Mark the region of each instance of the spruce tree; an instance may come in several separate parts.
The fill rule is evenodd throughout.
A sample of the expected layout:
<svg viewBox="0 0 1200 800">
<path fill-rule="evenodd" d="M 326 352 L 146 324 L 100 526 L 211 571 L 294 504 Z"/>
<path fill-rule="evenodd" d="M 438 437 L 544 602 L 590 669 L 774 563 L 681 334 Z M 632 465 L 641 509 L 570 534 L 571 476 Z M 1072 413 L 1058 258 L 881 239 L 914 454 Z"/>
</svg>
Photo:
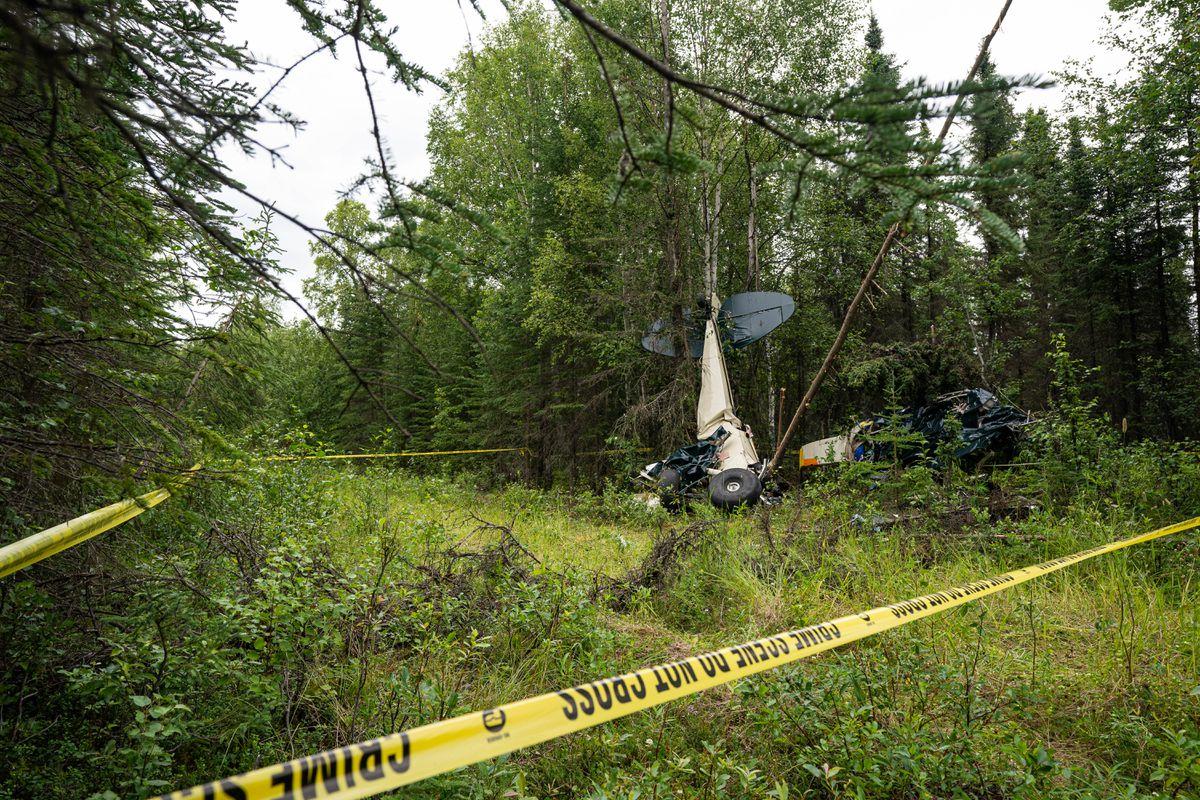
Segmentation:
<svg viewBox="0 0 1200 800">
<path fill-rule="evenodd" d="M 983 185 L 977 193 L 978 200 L 984 211 L 1012 228 L 1016 225 L 1016 211 L 1012 186 L 1008 181 L 1013 175 L 1013 165 L 1003 157 L 1011 153 L 1018 128 L 1006 82 L 998 76 L 989 54 L 982 62 L 977 78 L 981 91 L 971 97 L 968 107 L 971 124 L 969 143 L 973 159 L 994 181 Z M 1020 289 L 1019 268 L 1005 241 L 985 225 L 981 231 L 983 246 L 981 270 L 985 279 L 985 291 L 979 299 L 986 329 L 986 354 L 994 371 L 1003 368 L 1005 359 L 1004 344 L 1009 328 L 1014 325 L 1025 300 Z"/>
</svg>

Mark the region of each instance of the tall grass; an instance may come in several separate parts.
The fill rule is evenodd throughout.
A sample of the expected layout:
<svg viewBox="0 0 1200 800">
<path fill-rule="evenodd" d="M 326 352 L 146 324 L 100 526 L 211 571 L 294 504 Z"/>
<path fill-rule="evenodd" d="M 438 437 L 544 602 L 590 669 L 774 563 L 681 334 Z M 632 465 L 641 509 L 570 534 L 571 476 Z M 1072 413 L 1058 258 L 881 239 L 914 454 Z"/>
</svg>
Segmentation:
<svg viewBox="0 0 1200 800">
<path fill-rule="evenodd" d="M 11 744 L 0 797 L 141 796 L 683 655 L 877 606 L 1065 554 L 1200 512 L 1200 463 L 1176 451 L 1139 445 L 1123 451 L 1120 480 L 1085 473 L 1071 492 L 1040 467 L 988 477 L 877 476 L 852 469 L 817 476 L 781 506 L 726 518 L 702 507 L 673 519 L 615 489 L 597 495 L 479 487 L 470 479 L 307 463 L 266 467 L 231 485 L 204 485 L 112 536 L 5 587 L 0 610 L 3 702 L 0 739 Z M 1200 794 L 1200 615 L 1195 578 L 1196 536 L 1186 534 L 1107 556 L 808 661 L 409 788 L 402 797 L 595 797 L 1033 798 L 1188 797 Z M 669 533 L 679 547 L 657 547 Z"/>
</svg>

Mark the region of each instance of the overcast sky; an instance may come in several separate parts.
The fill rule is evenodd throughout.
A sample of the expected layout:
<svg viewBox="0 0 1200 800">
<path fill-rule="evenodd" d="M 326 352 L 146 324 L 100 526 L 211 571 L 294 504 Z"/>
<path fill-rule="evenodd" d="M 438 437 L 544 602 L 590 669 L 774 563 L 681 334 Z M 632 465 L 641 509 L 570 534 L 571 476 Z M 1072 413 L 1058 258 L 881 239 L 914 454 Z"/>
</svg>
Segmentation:
<svg viewBox="0 0 1200 800">
<path fill-rule="evenodd" d="M 249 189 L 312 224 L 318 224 L 363 169 L 364 159 L 373 153 L 369 115 L 352 52 L 340 51 L 338 60 L 325 53 L 302 64 L 273 97 L 277 103 L 306 122 L 305 128 L 295 135 L 282 129 L 263 132 L 263 139 L 282 146 L 290 167 L 272 163 L 263 155 L 250 159 L 235 151 L 225 153 L 227 163 Z M 898 56 L 907 78 L 923 76 L 932 82 L 962 79 L 975 57 L 980 39 L 992 25 L 1002 0 L 875 0 L 872 4 L 883 28 L 886 48 Z M 1103 51 L 1096 43 L 1108 7 L 1105 0 L 1016 0 L 992 46 L 993 58 L 999 72 L 1010 75 L 1037 74 L 1049 76 L 1069 59 L 1094 59 L 1097 72 L 1108 75 L 1124 65 L 1119 55 Z M 407 58 L 438 74 L 448 70 L 472 37 L 477 44 L 483 27 L 502 18 L 497 1 L 482 0 L 490 19 L 482 22 L 467 1 L 445 0 L 382 0 L 380 6 L 403 22 L 396 39 Z M 419 96 L 393 85 L 381 71 L 372 77 L 385 138 L 398 176 L 418 180 L 428 173 L 424 137 L 430 112 L 442 94 L 432 86 Z M 281 0 L 242 0 L 230 39 L 247 42 L 256 55 L 278 65 L 290 64 L 315 45 Z M 299 295 L 301 280 L 312 272 L 306 235 L 282 220 L 275 228 L 284 251 L 280 263 L 293 271 L 285 285 Z M 1060 89 L 1027 91 L 1017 100 L 1018 108 L 1041 105 L 1057 107 L 1063 98 Z M 230 196 L 229 200 L 252 216 L 255 208 Z M 299 316 L 294 309 L 284 308 L 286 318 Z"/>
</svg>

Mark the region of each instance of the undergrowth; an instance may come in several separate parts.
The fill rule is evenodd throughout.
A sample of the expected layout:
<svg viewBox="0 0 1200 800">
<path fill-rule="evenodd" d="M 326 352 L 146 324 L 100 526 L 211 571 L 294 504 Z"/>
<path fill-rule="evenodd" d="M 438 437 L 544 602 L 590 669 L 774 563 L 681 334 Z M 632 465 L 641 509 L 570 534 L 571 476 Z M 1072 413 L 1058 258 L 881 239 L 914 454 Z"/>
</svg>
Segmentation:
<svg viewBox="0 0 1200 800">
<path fill-rule="evenodd" d="M 780 506 L 725 518 L 703 507 L 675 519 L 618 489 L 577 495 L 519 487 L 483 488 L 469 476 L 422 476 L 389 467 L 358 468 L 309 462 L 253 467 L 233 481 L 198 481 L 185 495 L 96 540 L 0 583 L 0 738 L 7 756 L 0 798 L 141 797 L 684 655 L 874 607 L 1053 557 L 1200 513 L 1200 458 L 1166 445 L 1127 444 L 1080 435 L 1077 429 L 1033 439 L 1024 466 L 972 475 L 856 465 L 812 476 Z M 1200 645 L 1194 532 L 1121 551 L 822 656 L 405 789 L 397 797 L 782 798 L 1179 798 L 1200 796 Z M 1063 457 L 1071 433 L 1089 458 Z"/>
</svg>

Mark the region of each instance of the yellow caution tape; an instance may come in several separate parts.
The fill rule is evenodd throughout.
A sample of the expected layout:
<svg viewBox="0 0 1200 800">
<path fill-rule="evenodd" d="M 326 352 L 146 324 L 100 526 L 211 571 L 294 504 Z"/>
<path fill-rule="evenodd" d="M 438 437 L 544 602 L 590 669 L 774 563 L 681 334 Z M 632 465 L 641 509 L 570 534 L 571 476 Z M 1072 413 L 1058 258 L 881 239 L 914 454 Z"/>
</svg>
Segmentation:
<svg viewBox="0 0 1200 800">
<path fill-rule="evenodd" d="M 529 449 L 522 447 L 514 448 L 498 448 L 432 451 L 403 451 L 399 452 L 290 456 L 280 455 L 263 457 L 261 461 L 276 462 L 283 462 L 307 460 L 334 460 L 438 456 L 516 452 L 529 454 Z M 582 451 L 574 455 L 578 456 L 624 454 L 627 450 L 617 449 Z M 633 452 L 649 452 L 649 448 L 639 448 Z"/>
<path fill-rule="evenodd" d="M 0 578 L 4 577 L 113 528 L 137 516 L 171 496 L 171 488 L 159 488 L 138 497 L 123 500 L 52 527 L 0 548 Z M 177 488 L 187 482 L 201 465 L 197 465 L 170 486 Z"/>
<path fill-rule="evenodd" d="M 0 579 L 113 528 L 157 505 L 172 495 L 169 488 L 159 488 L 138 497 L 123 500 L 60 524 L 0 548 Z M 306 460 L 329 460 L 432 456 L 513 452 L 529 453 L 526 448 L 491 448 L 485 449 L 409 452 L 321 455 L 307 456 L 267 456 L 262 461 L 284 462 Z M 172 485 L 176 488 L 189 480 L 201 465 L 197 465 L 179 481 Z M 592 451 L 579 455 L 596 455 L 622 451 Z"/>
<path fill-rule="evenodd" d="M 412 452 L 373 453 L 293 456 L 267 456 L 260 460 L 277 462 L 284 461 L 357 459 L 411 457 L 436 456 L 471 454 L 480 454 L 510 452 L 529 452 L 524 448 L 501 448 Z"/>
<path fill-rule="evenodd" d="M 854 642 L 993 594 L 1094 557 L 1200 526 L 1200 516 L 1174 525 L 969 584 L 678 661 L 607 678 L 356 744 L 252 771 L 241 775 L 163 796 L 163 800 L 190 798 L 242 800 L 304 800 L 366 797 L 584 729 Z"/>
</svg>

